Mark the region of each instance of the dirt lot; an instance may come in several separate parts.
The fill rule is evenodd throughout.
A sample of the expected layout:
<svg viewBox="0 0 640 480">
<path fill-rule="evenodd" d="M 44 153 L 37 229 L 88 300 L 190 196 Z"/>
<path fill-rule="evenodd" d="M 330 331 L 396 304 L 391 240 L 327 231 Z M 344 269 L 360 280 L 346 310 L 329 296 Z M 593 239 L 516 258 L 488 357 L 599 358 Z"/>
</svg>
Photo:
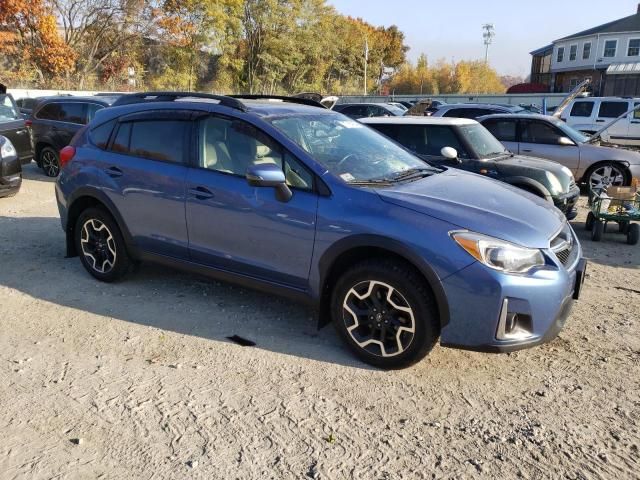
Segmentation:
<svg viewBox="0 0 640 480">
<path fill-rule="evenodd" d="M 428 358 L 412 368 L 397 372 L 376 371 L 353 359 L 330 327 L 317 332 L 309 311 L 285 300 L 147 265 L 118 285 L 102 285 L 86 274 L 78 259 L 66 259 L 52 185 L 33 165 L 26 168 L 26 180 L 19 195 L 0 202 L 0 478 L 137 478 L 202 478 L 213 479 L 282 478 L 363 479 L 495 477 L 508 478 L 640 478 L 640 247 L 627 246 L 620 235 L 609 235 L 598 245 L 586 240 L 582 225 L 585 207 L 575 224 L 591 263 L 584 293 L 559 338 L 545 346 L 508 355 L 479 354 L 436 347 Z M 257 342 L 256 347 L 241 347 L 225 339 L 234 333 Z"/>
</svg>

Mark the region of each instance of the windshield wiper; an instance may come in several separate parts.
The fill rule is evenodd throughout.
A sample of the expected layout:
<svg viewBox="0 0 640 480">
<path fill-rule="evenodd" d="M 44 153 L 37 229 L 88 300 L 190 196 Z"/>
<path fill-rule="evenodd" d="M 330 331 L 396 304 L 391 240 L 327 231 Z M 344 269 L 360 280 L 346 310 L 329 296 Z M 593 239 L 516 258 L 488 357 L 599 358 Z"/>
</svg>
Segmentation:
<svg viewBox="0 0 640 480">
<path fill-rule="evenodd" d="M 378 186 L 385 185 L 387 186 L 393 184 L 394 180 L 386 178 L 380 178 L 376 179 L 353 180 L 348 182 L 349 185 L 362 186 L 372 186 L 370 185 Z"/>
<path fill-rule="evenodd" d="M 392 179 L 394 181 L 401 181 L 416 178 L 420 178 L 431 175 L 438 172 L 436 169 L 430 168 L 412 168 L 401 172 L 393 176 Z"/>
</svg>

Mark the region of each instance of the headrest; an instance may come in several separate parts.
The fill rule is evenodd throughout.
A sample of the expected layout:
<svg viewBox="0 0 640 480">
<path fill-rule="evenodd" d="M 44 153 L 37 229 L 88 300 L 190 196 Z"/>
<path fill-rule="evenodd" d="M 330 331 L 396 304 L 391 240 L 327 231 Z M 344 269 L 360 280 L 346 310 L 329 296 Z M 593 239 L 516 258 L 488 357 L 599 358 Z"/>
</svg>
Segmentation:
<svg viewBox="0 0 640 480">
<path fill-rule="evenodd" d="M 266 157 L 270 155 L 272 151 L 268 146 L 260 144 L 256 146 L 256 156 L 259 158 Z"/>
</svg>

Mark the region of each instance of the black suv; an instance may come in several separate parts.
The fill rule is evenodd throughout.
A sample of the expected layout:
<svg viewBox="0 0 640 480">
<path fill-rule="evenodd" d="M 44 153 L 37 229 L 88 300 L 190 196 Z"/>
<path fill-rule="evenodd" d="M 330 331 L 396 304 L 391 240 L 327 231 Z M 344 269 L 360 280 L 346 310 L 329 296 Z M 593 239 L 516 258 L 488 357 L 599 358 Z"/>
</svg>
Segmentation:
<svg viewBox="0 0 640 480">
<path fill-rule="evenodd" d="M 406 112 L 395 106 L 383 103 L 346 103 L 333 106 L 333 110 L 341 113 L 355 119 L 370 117 L 385 116 L 402 116 Z"/>
<path fill-rule="evenodd" d="M 32 130 L 36 161 L 39 167 L 50 177 L 56 177 L 59 173 L 60 169 L 59 150 L 68 145 L 77 131 L 91 120 L 97 111 L 111 105 L 118 97 L 97 96 L 93 97 L 80 97 L 59 96 L 45 98 L 34 107 L 32 116 L 30 120 Z"/>
<path fill-rule="evenodd" d="M 0 135 L 8 138 L 17 152 L 18 157 L 23 164 L 28 163 L 33 159 L 33 148 L 31 139 L 28 129 L 22 116 L 13 98 L 10 94 L 0 94 Z"/>
<path fill-rule="evenodd" d="M 558 207 L 570 221 L 577 216 L 577 202 L 580 192 L 571 171 L 558 163 L 538 158 L 512 154 L 484 127 L 474 120 L 457 118 L 412 117 L 380 118 L 362 119 L 361 121 L 391 138 L 406 147 L 431 164 L 455 167 L 508 183 L 543 198 Z"/>
</svg>

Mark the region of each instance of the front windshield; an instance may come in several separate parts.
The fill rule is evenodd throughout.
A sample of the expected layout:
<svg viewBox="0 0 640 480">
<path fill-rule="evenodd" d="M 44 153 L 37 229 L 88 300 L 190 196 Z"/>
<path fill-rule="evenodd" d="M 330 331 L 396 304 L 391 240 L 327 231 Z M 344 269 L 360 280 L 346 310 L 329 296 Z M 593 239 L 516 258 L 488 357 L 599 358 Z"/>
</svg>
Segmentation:
<svg viewBox="0 0 640 480">
<path fill-rule="evenodd" d="M 558 128 L 568 137 L 572 140 L 577 143 L 584 143 L 588 141 L 590 137 L 587 136 L 575 129 L 568 125 L 563 121 L 553 118 L 552 123 Z"/>
<path fill-rule="evenodd" d="M 351 183 L 374 181 L 394 181 L 395 177 L 410 170 L 428 171 L 434 173 L 439 171 L 426 163 L 375 131 L 341 114 L 332 113 L 328 114 L 284 116 L 270 118 L 271 124 L 309 153 L 315 160 L 327 168 L 330 172 Z"/>
<path fill-rule="evenodd" d="M 474 124 L 464 125 L 460 126 L 460 130 L 463 136 L 471 146 L 478 158 L 482 159 L 494 157 L 509 153 L 500 141 L 493 136 L 485 127 L 476 123 Z"/>
</svg>

